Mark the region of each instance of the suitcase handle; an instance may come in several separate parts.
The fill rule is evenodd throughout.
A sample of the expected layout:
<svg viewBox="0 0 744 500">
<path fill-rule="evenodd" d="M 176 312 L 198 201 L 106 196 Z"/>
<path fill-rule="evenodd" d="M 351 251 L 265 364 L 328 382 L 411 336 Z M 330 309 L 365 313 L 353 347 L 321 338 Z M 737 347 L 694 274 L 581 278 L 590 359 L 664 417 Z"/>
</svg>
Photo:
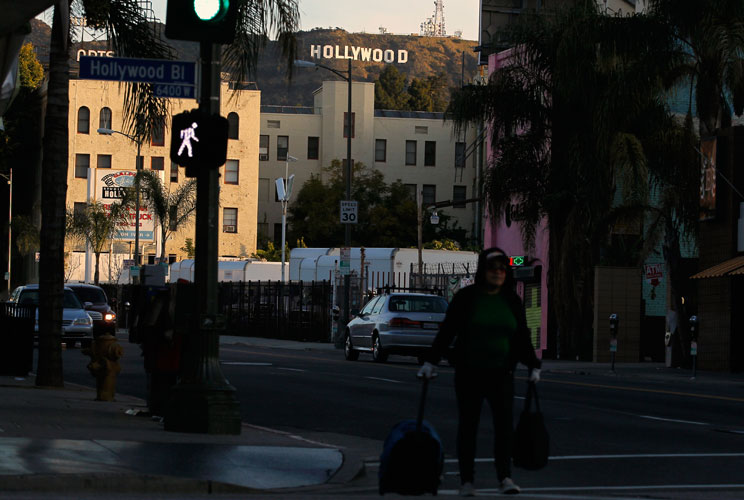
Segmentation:
<svg viewBox="0 0 744 500">
<path fill-rule="evenodd" d="M 418 411 L 416 422 L 416 432 L 420 432 L 422 427 L 423 418 L 426 398 L 429 381 L 429 379 L 425 377 L 421 377 L 422 381 L 422 387 L 421 394 Z"/>
</svg>

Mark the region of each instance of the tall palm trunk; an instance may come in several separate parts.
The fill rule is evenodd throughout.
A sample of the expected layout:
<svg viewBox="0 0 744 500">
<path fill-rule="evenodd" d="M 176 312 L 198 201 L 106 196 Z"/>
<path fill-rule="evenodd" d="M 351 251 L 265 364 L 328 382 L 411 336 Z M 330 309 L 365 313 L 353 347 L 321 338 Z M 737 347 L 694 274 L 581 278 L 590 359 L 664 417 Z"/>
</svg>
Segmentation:
<svg viewBox="0 0 744 500">
<path fill-rule="evenodd" d="M 42 173 L 42 223 L 40 237 L 40 267 L 39 348 L 36 386 L 64 386 L 61 350 L 61 340 L 63 303 L 65 212 L 67 183 L 68 147 L 68 118 L 69 100 L 68 96 L 69 76 L 68 32 L 69 8 L 68 0 L 59 0 L 54 10 L 50 55 L 50 71 L 44 135 Z"/>
</svg>

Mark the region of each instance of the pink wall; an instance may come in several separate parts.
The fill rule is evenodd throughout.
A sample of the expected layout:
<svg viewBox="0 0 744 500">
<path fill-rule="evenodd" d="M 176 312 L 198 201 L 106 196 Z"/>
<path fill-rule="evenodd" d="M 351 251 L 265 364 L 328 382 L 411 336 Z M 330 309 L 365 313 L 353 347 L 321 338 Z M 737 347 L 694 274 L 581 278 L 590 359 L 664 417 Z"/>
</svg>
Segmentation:
<svg viewBox="0 0 744 500">
<path fill-rule="evenodd" d="M 535 347 L 540 351 L 547 348 L 548 289 L 547 284 L 547 279 L 549 268 L 549 261 L 548 257 L 549 243 L 547 225 L 545 220 L 537 227 L 535 238 L 535 247 L 530 253 L 525 249 L 522 241 L 521 230 L 518 223 L 512 223 L 508 226 L 503 216 L 499 221 L 492 220 L 486 213 L 484 225 L 484 247 L 496 246 L 501 248 L 510 255 L 525 255 L 534 261 L 532 265 L 542 265 L 541 282 L 541 314 L 540 345 Z M 512 49 L 489 56 L 489 74 L 508 63 L 508 57 Z M 492 149 L 488 139 L 487 157 L 489 165 L 492 155 Z M 520 286 L 518 290 L 521 292 L 524 289 Z"/>
</svg>

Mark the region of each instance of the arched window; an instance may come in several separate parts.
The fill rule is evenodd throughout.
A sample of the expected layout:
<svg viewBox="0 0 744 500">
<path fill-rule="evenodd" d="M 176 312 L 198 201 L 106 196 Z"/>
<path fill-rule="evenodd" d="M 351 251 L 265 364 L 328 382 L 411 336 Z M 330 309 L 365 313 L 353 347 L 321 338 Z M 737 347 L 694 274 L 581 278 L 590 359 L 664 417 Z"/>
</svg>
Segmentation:
<svg viewBox="0 0 744 500">
<path fill-rule="evenodd" d="M 111 109 L 107 107 L 103 107 L 100 111 L 99 118 L 99 127 L 101 128 L 112 129 L 112 114 Z"/>
<path fill-rule="evenodd" d="M 232 112 L 227 115 L 228 123 L 228 139 L 235 139 L 235 140 L 239 139 L 239 117 L 237 113 Z"/>
<path fill-rule="evenodd" d="M 88 107 L 83 106 L 78 109 L 78 116 L 77 129 L 78 133 L 89 134 L 90 128 L 90 111 Z"/>
</svg>

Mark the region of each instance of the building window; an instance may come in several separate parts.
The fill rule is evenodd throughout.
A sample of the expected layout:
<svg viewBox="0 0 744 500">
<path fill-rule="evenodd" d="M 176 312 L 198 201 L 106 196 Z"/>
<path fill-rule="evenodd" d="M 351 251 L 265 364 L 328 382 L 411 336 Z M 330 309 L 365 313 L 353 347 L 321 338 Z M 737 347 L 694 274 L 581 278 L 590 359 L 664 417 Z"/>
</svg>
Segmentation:
<svg viewBox="0 0 744 500">
<path fill-rule="evenodd" d="M 466 207 L 465 201 L 466 199 L 466 186 L 453 186 L 453 208 L 462 208 Z"/>
<path fill-rule="evenodd" d="M 225 165 L 225 184 L 239 184 L 239 160 L 232 160 L 228 159 Z"/>
<path fill-rule="evenodd" d="M 168 263 L 171 264 L 177 262 L 177 255 L 175 254 L 168 254 Z"/>
<path fill-rule="evenodd" d="M 258 223 L 257 226 L 257 239 L 260 241 L 264 239 L 268 239 L 268 228 L 269 224 L 267 223 Z"/>
<path fill-rule="evenodd" d="M 170 174 L 170 182 L 175 183 L 179 182 L 178 181 L 178 165 L 174 162 L 171 161 Z"/>
<path fill-rule="evenodd" d="M 157 122 L 153 127 L 151 139 L 151 146 L 164 146 L 164 124 L 161 122 Z"/>
<path fill-rule="evenodd" d="M 287 159 L 289 144 L 288 146 L 289 140 L 288 136 L 277 136 L 277 161 L 286 161 Z"/>
<path fill-rule="evenodd" d="M 423 185 L 422 190 L 422 200 L 423 204 L 432 204 L 436 203 L 436 185 Z"/>
<path fill-rule="evenodd" d="M 90 154 L 76 154 L 75 159 L 75 178 L 88 178 L 88 170 L 90 166 Z"/>
<path fill-rule="evenodd" d="M 258 189 L 258 197 L 259 201 L 270 201 L 270 179 L 266 178 L 259 178 Z"/>
<path fill-rule="evenodd" d="M 267 128 L 276 128 L 276 129 L 280 128 L 280 121 L 278 120 L 267 120 Z"/>
<path fill-rule="evenodd" d="M 415 184 L 404 184 L 405 188 L 408 190 L 408 194 L 411 200 L 417 201 L 417 185 Z"/>
<path fill-rule="evenodd" d="M 237 224 L 238 208 L 223 208 L 223 232 L 228 233 L 237 233 Z"/>
<path fill-rule="evenodd" d="M 73 218 L 78 220 L 82 218 L 86 217 L 87 211 L 87 203 L 83 202 L 74 202 L 73 211 Z"/>
<path fill-rule="evenodd" d="M 112 114 L 111 109 L 107 107 L 103 107 L 100 111 L 99 116 L 99 127 L 108 129 L 112 129 Z"/>
<path fill-rule="evenodd" d="M 315 160 L 319 159 L 319 137 L 308 137 L 308 141 L 307 158 L 309 160 Z"/>
<path fill-rule="evenodd" d="M 163 171 L 164 169 L 164 157 L 152 157 L 151 160 L 151 170 L 159 171 Z"/>
<path fill-rule="evenodd" d="M 89 134 L 90 126 L 90 111 L 88 107 L 83 106 L 78 109 L 77 132 L 84 134 Z"/>
<path fill-rule="evenodd" d="M 436 162 L 436 141 L 425 141 L 425 151 L 424 166 L 435 166 Z"/>
<path fill-rule="evenodd" d="M 349 137 L 348 127 L 349 128 L 348 112 L 344 112 L 344 130 L 343 137 L 345 138 Z M 351 138 L 355 138 L 355 114 L 356 113 L 352 112 L 351 117 Z"/>
<path fill-rule="evenodd" d="M 410 141 L 406 141 L 406 145 L 405 162 L 406 165 L 416 165 L 417 147 L 416 141 L 412 141 L 408 140 Z"/>
<path fill-rule="evenodd" d="M 97 156 L 97 162 L 96 164 L 97 168 L 105 168 L 110 169 L 112 165 L 112 156 L 110 155 L 104 154 L 100 154 L 98 155 Z"/>
<path fill-rule="evenodd" d="M 415 126 L 415 133 L 418 134 L 428 134 L 428 127 L 426 126 Z"/>
<path fill-rule="evenodd" d="M 269 150 L 270 144 L 269 135 L 260 135 L 259 144 L 259 161 L 269 161 Z"/>
<path fill-rule="evenodd" d="M 281 245 L 282 228 L 282 224 L 280 223 L 275 223 L 274 226 L 274 235 L 273 239 L 274 241 L 277 245 Z"/>
<path fill-rule="evenodd" d="M 386 162 L 386 139 L 376 139 L 375 144 L 375 162 Z"/>
<path fill-rule="evenodd" d="M 237 113 L 232 112 L 227 115 L 228 123 L 228 139 L 232 139 L 236 140 L 239 139 L 239 117 Z"/>
<path fill-rule="evenodd" d="M 455 142 L 455 168 L 465 168 L 465 142 Z"/>
</svg>

